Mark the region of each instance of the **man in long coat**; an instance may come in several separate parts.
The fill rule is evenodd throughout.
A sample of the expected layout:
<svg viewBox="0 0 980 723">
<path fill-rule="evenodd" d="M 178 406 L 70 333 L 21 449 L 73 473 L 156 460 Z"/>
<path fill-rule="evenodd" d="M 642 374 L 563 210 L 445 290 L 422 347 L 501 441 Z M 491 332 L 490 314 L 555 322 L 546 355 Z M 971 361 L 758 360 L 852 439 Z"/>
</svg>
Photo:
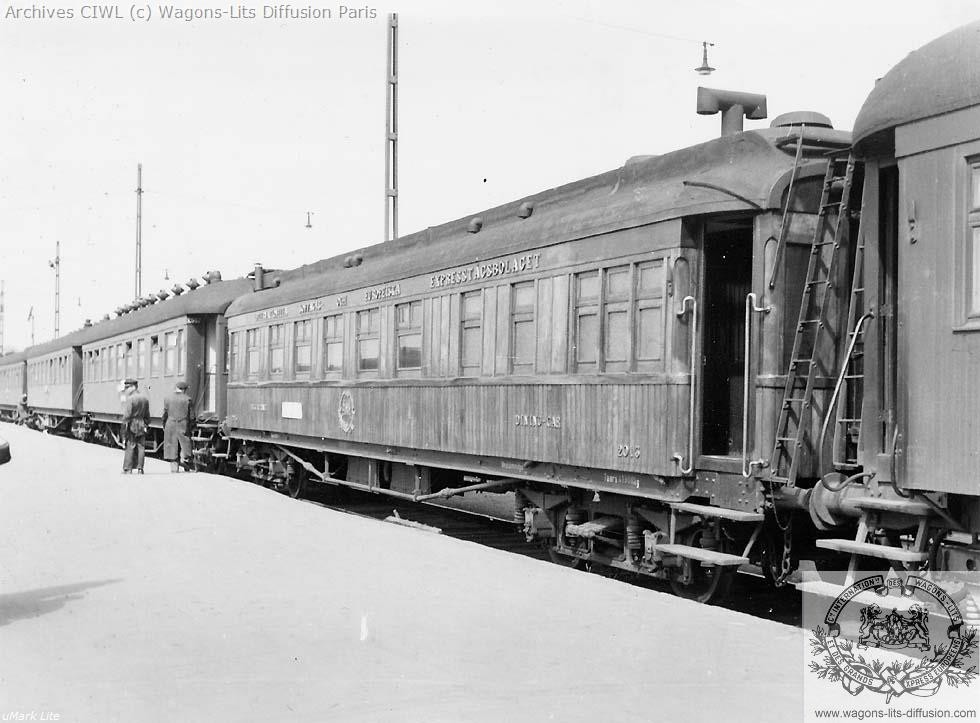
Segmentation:
<svg viewBox="0 0 980 723">
<path fill-rule="evenodd" d="M 170 461 L 171 467 L 171 472 L 179 472 L 178 453 L 178 447 L 180 463 L 187 469 L 192 455 L 190 441 L 188 433 L 190 421 L 192 417 L 192 402 L 186 391 L 188 387 L 187 383 L 183 381 L 178 381 L 174 392 L 165 398 L 162 419 L 164 426 L 164 444 L 163 453 L 164 459 Z"/>
<path fill-rule="evenodd" d="M 138 382 L 134 379 L 125 379 L 124 386 L 127 394 L 123 410 L 122 430 L 125 441 L 125 449 L 123 467 L 123 473 L 129 473 L 135 468 L 141 475 L 144 471 L 144 448 L 145 436 L 148 430 L 150 418 L 148 398 L 138 388 Z"/>
</svg>

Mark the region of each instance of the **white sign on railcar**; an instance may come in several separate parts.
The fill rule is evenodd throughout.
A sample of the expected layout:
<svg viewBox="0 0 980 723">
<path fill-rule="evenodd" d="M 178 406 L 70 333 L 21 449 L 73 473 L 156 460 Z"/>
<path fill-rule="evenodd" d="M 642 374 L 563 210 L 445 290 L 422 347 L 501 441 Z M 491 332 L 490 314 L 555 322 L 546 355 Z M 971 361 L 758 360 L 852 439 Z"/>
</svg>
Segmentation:
<svg viewBox="0 0 980 723">
<path fill-rule="evenodd" d="M 298 402 L 281 402 L 281 417 L 288 419 L 295 419 L 299 420 L 303 419 L 303 414 L 302 403 Z"/>
</svg>

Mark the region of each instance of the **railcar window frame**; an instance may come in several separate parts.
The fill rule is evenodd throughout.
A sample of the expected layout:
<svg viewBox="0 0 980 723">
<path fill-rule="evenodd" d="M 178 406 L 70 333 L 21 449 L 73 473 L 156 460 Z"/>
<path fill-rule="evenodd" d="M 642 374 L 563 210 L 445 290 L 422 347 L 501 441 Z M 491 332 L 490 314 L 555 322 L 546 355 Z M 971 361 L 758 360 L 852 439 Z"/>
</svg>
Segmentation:
<svg viewBox="0 0 980 723">
<path fill-rule="evenodd" d="M 635 264 L 634 293 L 633 309 L 634 319 L 632 324 L 634 369 L 639 372 L 655 370 L 663 364 L 665 340 L 665 309 L 664 305 L 665 289 L 668 261 L 667 257 L 660 257 Z M 657 348 L 654 356 L 641 356 L 641 345 L 643 340 L 642 327 L 645 312 L 656 311 L 653 320 L 653 324 L 657 332 Z M 656 273 L 656 284 L 646 288 L 643 284 L 643 272 L 647 270 L 653 271 L 659 269 Z"/>
<path fill-rule="evenodd" d="M 601 344 L 600 326 L 601 322 L 600 310 L 601 302 L 601 273 L 599 269 L 589 269 L 572 274 L 573 284 L 572 296 L 573 310 L 572 316 L 573 326 L 573 338 L 570 351 L 573 371 L 577 373 L 598 373 Z M 591 338 L 582 339 L 587 336 Z"/>
<path fill-rule="evenodd" d="M 342 313 L 328 315 L 322 318 L 323 366 L 321 375 L 325 378 L 331 378 L 340 377 L 344 370 L 344 354 L 345 330 L 344 317 Z M 337 353 L 339 360 L 339 364 L 331 366 L 331 352 Z"/>
<path fill-rule="evenodd" d="M 381 311 L 379 306 L 366 309 L 358 310 L 356 314 L 355 332 L 356 338 L 356 371 L 359 376 L 376 376 L 380 373 L 381 360 L 380 333 Z M 373 342 L 375 350 L 374 367 L 364 367 L 363 362 L 371 357 L 362 356 L 362 349 Z M 368 319 L 370 323 L 366 327 L 362 326 L 362 320 Z"/>
<path fill-rule="evenodd" d="M 421 300 L 415 300 L 394 305 L 395 350 L 396 374 L 403 376 L 417 376 L 421 375 L 422 357 L 423 312 Z M 415 340 L 414 347 L 407 346 L 410 340 Z M 411 357 L 413 350 L 415 359 Z"/>
<path fill-rule="evenodd" d="M 184 328 L 179 328 L 176 333 L 177 353 L 177 376 L 183 376 L 186 370 L 186 355 L 185 332 Z"/>
<path fill-rule="evenodd" d="M 267 355 L 268 371 L 267 377 L 274 379 L 280 379 L 284 378 L 285 372 L 285 323 L 277 323 L 271 324 L 267 327 L 268 351 Z"/>
<path fill-rule="evenodd" d="M 513 375 L 531 375 L 535 374 L 536 356 L 536 324 L 537 284 L 536 279 L 511 283 L 510 294 L 510 316 L 509 323 L 510 327 L 509 372 Z M 530 291 L 530 304 L 519 305 L 517 300 L 519 292 Z M 530 350 L 519 350 L 519 343 L 529 341 L 530 345 Z M 519 352 L 528 354 L 528 361 L 518 361 Z M 522 336 L 524 331 L 529 331 L 529 337 Z M 529 325 L 529 330 L 520 329 L 524 325 Z"/>
<path fill-rule="evenodd" d="M 245 330 L 245 368 L 244 379 L 251 381 L 257 380 L 261 377 L 262 371 L 262 355 L 261 351 L 262 341 L 261 327 L 256 327 Z"/>
<path fill-rule="evenodd" d="M 301 319 L 293 322 L 293 350 L 292 371 L 294 378 L 309 379 L 312 373 L 312 353 L 313 319 Z M 301 364 L 301 357 L 305 356 L 305 364 Z"/>
<path fill-rule="evenodd" d="M 464 377 L 476 377 L 481 376 L 483 355 L 483 319 L 484 303 L 483 288 L 460 293 L 460 337 L 459 341 L 460 375 Z M 466 339 L 475 340 L 475 349 L 468 347 Z M 475 310 L 467 308 L 467 302 L 475 302 Z M 476 354 L 472 358 L 469 354 Z"/>
<path fill-rule="evenodd" d="M 159 334 L 155 334 L 150 337 L 150 359 L 149 372 L 151 378 L 161 376 L 162 368 L 162 348 L 160 344 Z"/>
<path fill-rule="evenodd" d="M 980 330 L 980 153 L 966 157 L 965 219 L 964 243 L 962 244 L 963 264 L 962 295 L 960 327 L 964 330 Z"/>
<path fill-rule="evenodd" d="M 241 342 L 241 331 L 231 331 L 228 335 L 228 367 L 227 372 L 229 381 L 239 381 L 241 377 L 240 368 L 239 369 L 241 352 L 240 346 Z"/>
</svg>

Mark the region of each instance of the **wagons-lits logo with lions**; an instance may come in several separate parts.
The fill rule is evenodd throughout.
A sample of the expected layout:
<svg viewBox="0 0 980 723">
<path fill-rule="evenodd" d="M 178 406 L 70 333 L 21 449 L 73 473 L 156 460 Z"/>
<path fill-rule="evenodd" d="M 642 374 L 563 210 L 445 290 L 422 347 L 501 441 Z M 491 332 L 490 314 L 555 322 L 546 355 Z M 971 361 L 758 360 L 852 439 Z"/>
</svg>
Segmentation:
<svg viewBox="0 0 980 723">
<path fill-rule="evenodd" d="M 855 696 L 866 690 L 884 695 L 887 704 L 895 697 L 907 694 L 922 697 L 937 695 L 944 684 L 953 688 L 970 685 L 977 677 L 976 653 L 978 648 L 977 629 L 965 624 L 959 606 L 945 589 L 925 578 L 910 576 L 906 581 L 875 575 L 849 586 L 831 603 L 824 618 L 825 626 L 814 627 L 810 640 L 810 672 L 822 679 L 840 683 L 847 692 Z M 863 605 L 852 604 L 861 594 L 874 591 L 881 601 Z M 842 635 L 842 622 L 851 630 L 857 626 L 856 634 Z M 889 605 L 888 595 L 895 590 L 899 596 Z M 930 631 L 930 608 L 933 612 L 934 629 Z"/>
</svg>

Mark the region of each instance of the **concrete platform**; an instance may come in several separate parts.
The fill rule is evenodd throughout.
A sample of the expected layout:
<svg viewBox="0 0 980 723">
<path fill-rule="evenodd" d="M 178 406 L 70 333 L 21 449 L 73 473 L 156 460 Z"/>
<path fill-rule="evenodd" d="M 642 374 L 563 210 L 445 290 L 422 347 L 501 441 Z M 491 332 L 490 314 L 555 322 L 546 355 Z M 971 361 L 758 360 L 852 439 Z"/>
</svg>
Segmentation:
<svg viewBox="0 0 980 723">
<path fill-rule="evenodd" d="M 0 424 L 0 435 L 9 440 L 14 460 L 0 471 L 0 709 L 57 713 L 60 721 L 535 721 L 793 721 L 801 717 L 803 634 L 800 630 L 432 534 L 337 513 L 234 480 L 203 474 L 170 475 L 164 462 L 148 459 L 146 476 L 122 476 L 120 452 Z"/>
</svg>

